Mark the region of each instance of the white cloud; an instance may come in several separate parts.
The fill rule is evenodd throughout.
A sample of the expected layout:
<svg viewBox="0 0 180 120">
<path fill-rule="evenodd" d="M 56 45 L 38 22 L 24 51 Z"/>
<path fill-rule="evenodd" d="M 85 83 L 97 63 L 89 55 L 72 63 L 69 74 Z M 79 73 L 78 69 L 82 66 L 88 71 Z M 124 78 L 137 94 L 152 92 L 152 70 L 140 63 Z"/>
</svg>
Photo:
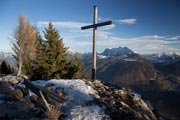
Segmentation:
<svg viewBox="0 0 180 120">
<path fill-rule="evenodd" d="M 132 38 L 124 38 L 112 37 L 111 38 L 112 34 L 107 32 L 100 32 L 98 33 L 97 34 L 97 50 L 98 52 L 102 52 L 105 48 L 112 47 L 126 46 L 135 51 L 142 54 L 150 53 L 167 52 L 169 51 L 180 52 L 180 39 L 172 40 L 169 39 L 171 39 L 176 37 L 177 38 L 179 37 L 173 36 L 171 37 L 154 35 L 150 36 L 143 36 Z M 71 46 L 74 46 L 72 47 L 76 49 L 74 50 L 81 49 L 83 53 L 83 51 L 87 51 L 91 52 L 92 44 L 92 34 L 88 33 L 90 34 L 86 34 L 81 36 L 78 36 L 72 37 L 67 39 L 71 41 L 71 44 L 67 44 Z M 173 46 L 175 45 L 179 45 L 179 47 L 177 46 Z M 169 40 L 167 40 L 168 38 Z"/>
<path fill-rule="evenodd" d="M 100 30 L 109 30 L 115 28 L 117 26 L 115 24 L 111 24 L 111 25 L 104 26 L 97 28 Z"/>
<path fill-rule="evenodd" d="M 69 21 L 67 22 L 52 22 L 52 23 L 55 27 L 59 27 L 71 29 L 81 29 L 81 27 L 90 24 L 88 23 L 74 22 Z M 44 21 L 46 22 L 41 21 L 37 23 L 38 27 L 41 27 L 48 26 L 49 22 Z"/>
<path fill-rule="evenodd" d="M 177 48 L 176 49 L 176 51 L 180 52 L 180 47 L 179 49 L 180 44 L 180 39 L 173 40 L 169 40 L 174 37 L 172 37 L 162 36 L 155 35 L 151 36 L 142 36 L 134 38 L 125 39 L 121 38 L 111 38 L 110 42 L 109 40 L 109 45 L 112 44 L 112 45 L 123 46 L 127 46 L 135 51 L 137 51 L 137 52 L 145 54 L 146 53 L 150 53 L 165 52 L 175 50 L 175 49 L 171 49 L 173 48 Z M 173 36 L 175 37 L 177 36 Z M 179 46 L 177 46 L 178 44 Z"/>
<path fill-rule="evenodd" d="M 142 54 L 148 53 L 167 52 L 169 51 L 180 52 L 180 36 L 164 36 L 154 35 L 146 36 L 142 36 L 131 38 L 126 38 L 114 37 L 114 33 L 107 31 L 113 29 L 117 25 L 113 24 L 111 25 L 98 28 L 97 33 L 96 41 L 97 45 L 97 50 L 98 52 L 102 52 L 105 48 L 109 47 L 113 47 L 126 46 L 135 51 Z M 71 22 L 52 22 L 54 26 L 60 28 L 64 28 L 61 30 L 66 30 L 65 34 L 63 34 L 63 38 L 65 45 L 76 51 L 81 52 L 91 52 L 92 48 L 92 30 L 81 30 L 80 28 L 83 26 L 89 25 L 91 23 Z M 135 19 L 125 19 L 120 21 L 122 25 L 123 24 L 135 24 L 137 20 Z M 50 23 L 48 22 L 38 22 L 38 27 L 46 26 Z"/>
<path fill-rule="evenodd" d="M 174 36 L 176 37 L 171 37 L 170 41 L 171 40 L 175 40 L 180 39 L 180 36 Z"/>
<path fill-rule="evenodd" d="M 98 19 L 98 21 L 102 22 L 111 20 L 111 18 L 107 18 L 99 16 Z"/>
<path fill-rule="evenodd" d="M 137 19 L 131 18 L 130 19 L 126 19 L 116 20 L 115 21 L 121 24 L 135 24 L 137 21 Z"/>
<path fill-rule="evenodd" d="M 105 21 L 107 21 L 111 20 L 116 23 L 123 24 L 133 24 L 137 23 L 137 19 L 133 18 L 121 19 L 114 19 L 116 20 L 109 18 L 98 17 L 98 20 L 102 22 Z"/>
</svg>

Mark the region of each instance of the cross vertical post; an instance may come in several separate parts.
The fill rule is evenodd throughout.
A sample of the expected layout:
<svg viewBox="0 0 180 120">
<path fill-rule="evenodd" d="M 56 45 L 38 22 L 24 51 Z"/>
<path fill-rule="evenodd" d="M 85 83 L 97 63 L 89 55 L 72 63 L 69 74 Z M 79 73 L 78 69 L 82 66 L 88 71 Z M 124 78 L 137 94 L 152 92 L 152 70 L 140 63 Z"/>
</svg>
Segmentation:
<svg viewBox="0 0 180 120">
<path fill-rule="evenodd" d="M 97 27 L 93 27 L 93 53 L 92 60 L 93 58 L 92 71 L 92 80 L 95 80 L 96 78 L 96 31 Z M 97 16 L 98 10 L 97 6 L 94 6 L 94 17 L 93 24 L 96 24 L 97 22 Z"/>
<path fill-rule="evenodd" d="M 95 4 L 94 9 L 94 13 L 93 24 L 91 25 L 81 27 L 81 30 L 93 28 L 93 46 L 92 50 L 93 48 L 92 61 L 92 78 L 90 78 L 94 81 L 96 78 L 96 33 L 97 27 L 99 27 L 107 25 L 111 25 L 112 23 L 112 21 L 108 21 L 100 23 L 97 23 L 98 15 L 97 16 L 98 12 L 98 8 Z"/>
</svg>

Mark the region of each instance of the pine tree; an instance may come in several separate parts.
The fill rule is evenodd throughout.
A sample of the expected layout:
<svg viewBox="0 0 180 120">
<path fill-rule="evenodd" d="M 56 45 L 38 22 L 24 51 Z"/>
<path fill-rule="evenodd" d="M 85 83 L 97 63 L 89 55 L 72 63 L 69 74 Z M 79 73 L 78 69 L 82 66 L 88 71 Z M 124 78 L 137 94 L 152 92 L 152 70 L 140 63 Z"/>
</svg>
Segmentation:
<svg viewBox="0 0 180 120">
<path fill-rule="evenodd" d="M 78 54 L 77 52 L 72 59 L 70 61 L 68 71 L 67 77 L 73 79 L 71 78 L 75 79 L 79 78 L 78 79 L 82 78 L 86 78 L 86 76 L 84 70 L 83 63 L 80 58 Z"/>
<path fill-rule="evenodd" d="M 36 58 L 34 62 L 35 66 L 34 65 L 33 73 L 30 77 L 31 80 L 42 79 L 47 79 L 49 78 L 48 74 L 48 70 L 49 66 L 47 62 L 48 58 L 48 56 L 46 54 L 46 49 L 45 51 L 46 45 L 46 43 L 42 38 L 39 32 L 37 30 L 37 39 L 36 54 Z"/>
<path fill-rule="evenodd" d="M 1 74 L 10 74 L 12 72 L 11 69 L 10 65 L 4 60 L 3 60 L 0 67 Z"/>
<path fill-rule="evenodd" d="M 44 32 L 44 36 L 46 41 L 45 42 L 45 52 L 47 56 L 48 56 L 46 60 L 48 64 L 48 72 L 47 74 L 49 78 L 63 78 L 67 73 L 66 67 L 68 63 L 67 50 L 67 49 L 68 48 L 64 47 L 63 40 L 60 36 L 58 32 L 53 26 L 51 22 L 50 21 L 48 28 L 46 28 Z"/>
<path fill-rule="evenodd" d="M 64 47 L 63 40 L 60 36 L 58 32 L 53 26 L 51 22 L 50 21 L 48 28 L 45 29 L 44 34 L 45 39 L 44 41 L 38 32 L 37 33 L 37 39 L 38 43 L 36 53 L 36 58 L 35 62 L 36 66 L 34 68 L 33 73 L 31 77 L 31 79 L 42 79 L 61 78 L 69 78 L 67 79 L 76 78 L 83 78 L 85 77 L 83 69 L 83 65 L 82 62 L 79 57 L 77 53 L 74 58 L 70 59 L 68 59 L 68 48 L 66 47 Z"/>
</svg>

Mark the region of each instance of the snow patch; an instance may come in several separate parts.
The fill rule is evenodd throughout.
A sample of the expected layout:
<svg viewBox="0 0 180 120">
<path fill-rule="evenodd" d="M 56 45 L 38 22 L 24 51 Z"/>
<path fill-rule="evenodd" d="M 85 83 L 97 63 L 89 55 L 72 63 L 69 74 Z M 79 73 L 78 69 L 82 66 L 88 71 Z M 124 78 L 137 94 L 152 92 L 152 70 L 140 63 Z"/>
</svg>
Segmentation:
<svg viewBox="0 0 180 120">
<path fill-rule="evenodd" d="M 126 58 L 122 60 L 129 61 L 131 62 L 132 61 L 138 61 L 136 59 L 128 58 Z"/>
<path fill-rule="evenodd" d="M 40 86 L 44 86 L 47 84 L 51 84 L 55 85 L 53 87 L 54 91 L 57 88 L 63 88 L 69 100 L 68 102 L 64 104 L 61 108 L 64 114 L 65 114 L 68 116 L 64 119 L 67 120 L 108 120 L 110 119 L 108 115 L 105 114 L 105 107 L 100 107 L 96 105 L 87 106 L 86 103 L 93 101 L 93 96 L 96 96 L 96 90 L 86 84 L 85 81 L 78 79 L 71 80 L 67 80 L 59 79 L 60 80 L 54 79 L 52 79 L 47 81 L 43 80 L 34 81 L 31 83 L 33 83 Z"/>
<path fill-rule="evenodd" d="M 64 89 L 64 92 L 68 94 L 68 96 L 71 100 L 75 100 L 77 102 L 82 102 L 80 103 L 87 101 L 92 101 L 93 99 L 93 97 L 91 95 L 96 93 L 95 90 L 90 87 L 91 86 L 86 85 L 84 81 L 80 80 L 58 80 L 52 79 L 54 80 L 50 80 L 46 83 L 51 83 L 55 85 L 55 87 L 60 87 Z"/>
<path fill-rule="evenodd" d="M 78 106 L 72 109 L 70 113 L 70 116 L 65 120 L 105 120 L 110 119 L 109 116 L 105 115 L 104 110 L 105 109 L 98 106 L 94 105 L 92 106 L 84 107 Z"/>
<path fill-rule="evenodd" d="M 9 86 L 10 90 L 12 90 L 12 91 L 16 89 L 12 86 Z"/>
<path fill-rule="evenodd" d="M 32 83 L 39 86 L 45 86 L 47 81 L 43 80 L 36 80 L 38 81 L 33 81 Z"/>
</svg>

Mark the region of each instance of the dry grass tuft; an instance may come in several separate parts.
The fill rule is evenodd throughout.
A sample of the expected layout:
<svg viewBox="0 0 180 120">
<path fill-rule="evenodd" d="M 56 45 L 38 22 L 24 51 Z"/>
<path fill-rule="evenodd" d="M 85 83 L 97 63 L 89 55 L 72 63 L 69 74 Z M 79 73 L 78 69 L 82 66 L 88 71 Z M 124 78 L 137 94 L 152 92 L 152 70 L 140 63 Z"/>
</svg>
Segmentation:
<svg viewBox="0 0 180 120">
<path fill-rule="evenodd" d="M 50 107 L 50 110 L 45 111 L 45 115 L 46 117 L 54 120 L 58 120 L 58 119 L 62 114 L 63 113 L 54 106 L 52 104 Z"/>
</svg>

